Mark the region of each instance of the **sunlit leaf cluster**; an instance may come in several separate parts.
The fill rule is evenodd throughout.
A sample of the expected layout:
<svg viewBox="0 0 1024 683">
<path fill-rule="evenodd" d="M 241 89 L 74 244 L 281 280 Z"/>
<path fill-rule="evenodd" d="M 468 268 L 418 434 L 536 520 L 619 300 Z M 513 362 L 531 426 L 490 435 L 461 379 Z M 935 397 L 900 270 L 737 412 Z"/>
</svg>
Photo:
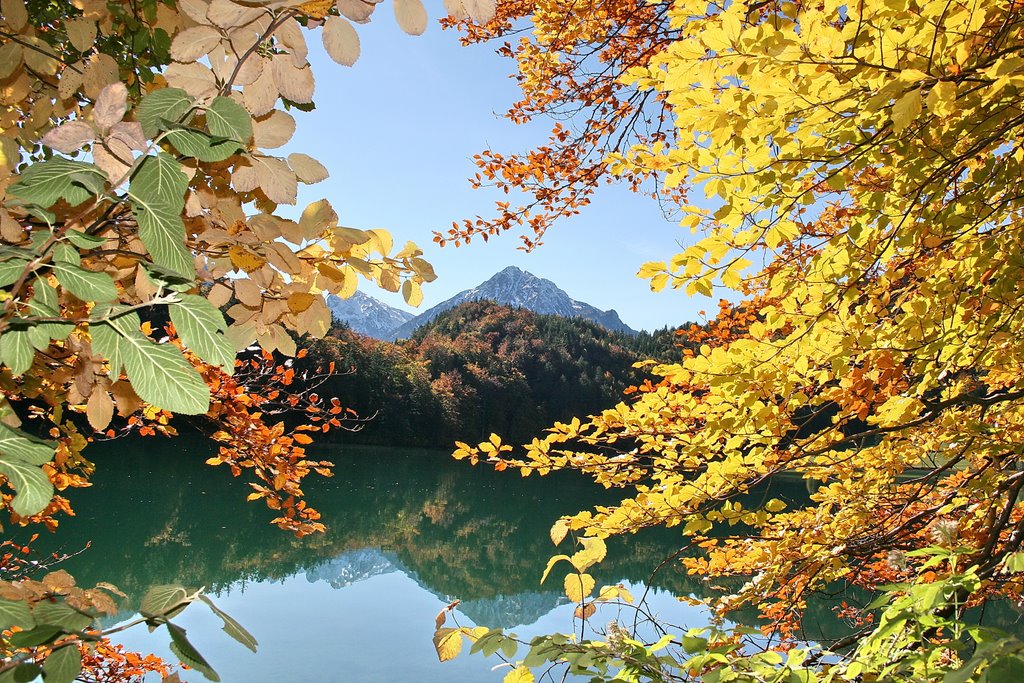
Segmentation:
<svg viewBox="0 0 1024 683">
<path fill-rule="evenodd" d="M 1013 645 L 986 650 L 991 635 L 951 628 L 967 607 L 1000 598 L 1019 600 L 1022 583 L 1016 556 L 1024 539 L 1024 507 L 1019 502 L 1024 421 L 1021 296 L 1024 22 L 1019 6 L 1009 2 L 727 3 L 720 5 L 678 0 L 658 6 L 665 20 L 648 24 L 660 40 L 652 50 L 636 40 L 628 68 L 610 67 L 621 86 L 654 96 L 674 126 L 663 140 L 604 146 L 606 170 L 630 179 L 656 175 L 670 188 L 683 188 L 682 223 L 700 236 L 681 252 L 640 268 L 653 287 L 703 295 L 730 288 L 746 299 L 690 338 L 678 363 L 650 365 L 654 377 L 618 405 L 594 416 L 558 424 L 513 456 L 496 437 L 475 447 L 461 443 L 455 456 L 539 474 L 561 469 L 581 470 L 608 487 L 628 487 L 622 503 L 579 513 L 559 523 L 585 538 L 602 538 L 660 524 L 678 528 L 687 547 L 679 562 L 693 575 L 737 578 L 740 586 L 706 600 L 713 615 L 754 606 L 765 620 L 764 634 L 791 646 L 799 638 L 800 616 L 813 594 L 849 584 L 872 589 L 897 583 L 893 598 L 914 596 L 915 611 L 857 632 L 829 675 L 861 680 L 921 680 L 942 676 L 966 663 L 972 650 L 988 652 L 957 680 L 983 680 L 1001 668 L 1021 665 Z M 556 3 L 510 4 L 509 13 L 532 13 L 536 33 L 515 52 L 528 95 L 533 74 L 564 67 L 580 78 L 579 64 L 561 59 L 563 46 L 577 39 L 605 51 L 622 36 L 605 21 L 615 13 L 596 3 L 562 23 Z M 783 500 L 771 495 L 773 480 L 796 476 L 807 482 L 807 499 Z M 706 681 L 725 674 L 709 659 Z"/>
</svg>

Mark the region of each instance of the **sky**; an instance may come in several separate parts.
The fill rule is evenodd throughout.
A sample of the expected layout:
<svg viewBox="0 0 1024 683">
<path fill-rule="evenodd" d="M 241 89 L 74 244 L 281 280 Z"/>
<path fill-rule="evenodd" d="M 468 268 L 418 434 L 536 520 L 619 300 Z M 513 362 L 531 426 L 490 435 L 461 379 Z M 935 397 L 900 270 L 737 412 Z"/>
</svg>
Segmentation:
<svg viewBox="0 0 1024 683">
<path fill-rule="evenodd" d="M 655 295 L 635 274 L 643 262 L 666 260 L 695 238 L 666 217 L 654 201 L 613 185 L 601 189 L 591 205 L 548 231 L 543 245 L 526 254 L 515 231 L 455 248 L 451 243 L 441 249 L 432 240 L 434 231 L 446 231 L 455 220 L 493 213 L 493 201 L 508 198 L 495 191 L 472 189 L 467 179 L 477 172 L 471 157 L 489 147 L 506 153 L 523 151 L 547 140 L 548 121 L 518 127 L 500 116 L 518 96 L 518 88 L 509 77 L 513 63 L 494 54 L 492 46 L 461 47 L 456 31 L 442 31 L 437 22 L 441 9 L 430 2 L 431 22 L 424 36 L 406 36 L 396 25 L 389 5 L 380 5 L 370 24 L 358 26 L 362 55 L 353 67 L 338 66 L 323 52 L 319 31 L 307 34 L 316 82 L 315 112 L 292 112 L 299 126 L 290 144 L 274 153 L 305 152 L 326 165 L 332 176 L 318 185 L 301 186 L 295 216 L 307 203 L 327 197 L 344 225 L 361 229 L 384 228 L 392 233 L 397 249 L 409 239 L 420 245 L 439 278 L 425 287 L 420 312 L 480 283 L 510 264 L 554 282 L 572 297 L 603 309 L 615 309 L 627 326 L 650 330 L 696 320 L 718 308 L 713 300 L 669 289 Z M 398 294 L 386 293 L 367 281 L 360 289 L 393 306 L 415 312 Z M 283 206 L 279 215 L 290 215 Z"/>
</svg>

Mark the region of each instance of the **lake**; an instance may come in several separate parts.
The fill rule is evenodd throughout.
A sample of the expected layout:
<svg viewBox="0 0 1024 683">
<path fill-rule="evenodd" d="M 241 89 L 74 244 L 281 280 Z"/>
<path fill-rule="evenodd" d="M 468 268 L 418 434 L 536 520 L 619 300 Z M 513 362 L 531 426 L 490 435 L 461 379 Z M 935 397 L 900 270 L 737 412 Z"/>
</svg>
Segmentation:
<svg viewBox="0 0 1024 683">
<path fill-rule="evenodd" d="M 177 619 L 224 681 L 387 682 L 396 681 L 500 681 L 507 671 L 498 660 L 467 654 L 443 664 L 438 661 L 431 641 L 435 615 L 454 598 L 462 601 L 456 613 L 462 625 L 501 626 L 527 639 L 534 634 L 573 630 L 572 608 L 561 594 L 562 571 L 539 583 L 547 559 L 556 552 L 547 532 L 555 519 L 597 503 L 614 502 L 616 495 L 566 472 L 541 479 L 491 471 L 452 460 L 446 452 L 338 446 L 313 453 L 335 462 L 335 478 L 325 479 L 311 475 L 305 488 L 309 502 L 322 512 L 328 532 L 299 540 L 267 523 L 275 515 L 260 503 L 246 503 L 247 481 L 203 464 L 216 447 L 200 437 L 174 439 L 129 439 L 91 446 L 87 453 L 98 465 L 93 487 L 67 492 L 78 515 L 63 520 L 57 535 L 43 535 L 34 546 L 43 551 L 81 552 L 62 564 L 84 587 L 106 580 L 127 593 L 134 607 L 150 585 L 167 583 L 206 587 L 218 605 L 242 623 L 261 643 L 256 655 L 229 638 L 205 608 L 196 604 Z M 646 608 L 681 629 L 706 622 L 700 611 L 674 599 L 672 595 L 701 593 L 710 589 L 670 563 L 651 578 L 652 569 L 681 546 L 679 531 L 661 529 L 609 542 L 609 557 L 593 571 L 599 584 L 625 583 L 639 598 L 647 585 Z M 118 635 L 127 646 L 173 659 L 166 647 L 166 632 L 136 628 Z M 812 638 L 839 634 L 846 628 L 830 616 L 830 605 L 817 604 L 811 614 Z M 589 622 L 600 630 L 611 620 L 632 621 L 633 615 L 607 606 Z M 104 623 L 109 626 L 129 617 L 129 611 Z M 740 613 L 738 619 L 754 624 L 753 615 Z M 204 680 L 198 673 L 188 672 L 188 681 Z"/>
</svg>

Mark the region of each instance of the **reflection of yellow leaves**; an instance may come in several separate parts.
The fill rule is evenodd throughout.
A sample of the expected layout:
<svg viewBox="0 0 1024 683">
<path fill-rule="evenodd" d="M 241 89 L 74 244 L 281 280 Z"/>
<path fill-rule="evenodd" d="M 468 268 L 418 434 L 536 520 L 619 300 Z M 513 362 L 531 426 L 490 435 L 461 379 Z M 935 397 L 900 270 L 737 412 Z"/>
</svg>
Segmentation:
<svg viewBox="0 0 1024 683">
<path fill-rule="evenodd" d="M 234 245 L 229 248 L 229 257 L 232 264 L 238 269 L 246 272 L 251 273 L 261 268 L 266 262 L 263 258 L 238 245 Z"/>
</svg>

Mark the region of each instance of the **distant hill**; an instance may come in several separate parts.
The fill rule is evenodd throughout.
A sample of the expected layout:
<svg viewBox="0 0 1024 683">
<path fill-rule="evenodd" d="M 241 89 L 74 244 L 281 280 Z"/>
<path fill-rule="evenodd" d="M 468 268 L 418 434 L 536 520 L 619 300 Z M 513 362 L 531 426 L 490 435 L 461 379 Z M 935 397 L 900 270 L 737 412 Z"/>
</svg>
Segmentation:
<svg viewBox="0 0 1024 683">
<path fill-rule="evenodd" d="M 413 318 L 413 314 L 393 307 L 357 290 L 349 299 L 342 299 L 336 296 L 329 296 L 327 302 L 334 320 L 347 323 L 353 331 L 378 339 L 392 339 L 394 330 Z"/>
<path fill-rule="evenodd" d="M 641 381 L 644 373 L 632 367 L 641 357 L 638 347 L 662 347 L 656 358 L 674 351 L 672 333 L 632 335 L 613 331 L 587 319 L 538 314 L 521 307 L 504 306 L 486 301 L 469 301 L 443 313 L 416 331 L 410 339 L 394 343 L 369 338 L 341 328 L 324 340 L 310 342 L 310 356 L 322 363 L 333 362 L 337 368 L 355 368 L 355 373 L 332 377 L 319 393 L 339 396 L 365 416 L 376 415 L 360 434 L 344 435 L 345 440 L 394 445 L 447 446 L 454 440 L 471 441 L 485 439 L 492 430 L 513 441 L 532 438 L 555 421 L 601 411 L 621 400 L 624 387 Z"/>
<path fill-rule="evenodd" d="M 527 309 L 536 313 L 555 315 L 568 318 L 580 318 L 592 321 L 611 331 L 633 334 L 637 333 L 621 321 L 615 310 L 603 311 L 587 303 L 574 300 L 554 283 L 513 266 L 509 266 L 478 286 L 464 291 L 397 326 L 386 339 L 409 339 L 417 329 L 436 318 L 442 313 L 466 302 L 486 300 L 505 306 Z"/>
</svg>

